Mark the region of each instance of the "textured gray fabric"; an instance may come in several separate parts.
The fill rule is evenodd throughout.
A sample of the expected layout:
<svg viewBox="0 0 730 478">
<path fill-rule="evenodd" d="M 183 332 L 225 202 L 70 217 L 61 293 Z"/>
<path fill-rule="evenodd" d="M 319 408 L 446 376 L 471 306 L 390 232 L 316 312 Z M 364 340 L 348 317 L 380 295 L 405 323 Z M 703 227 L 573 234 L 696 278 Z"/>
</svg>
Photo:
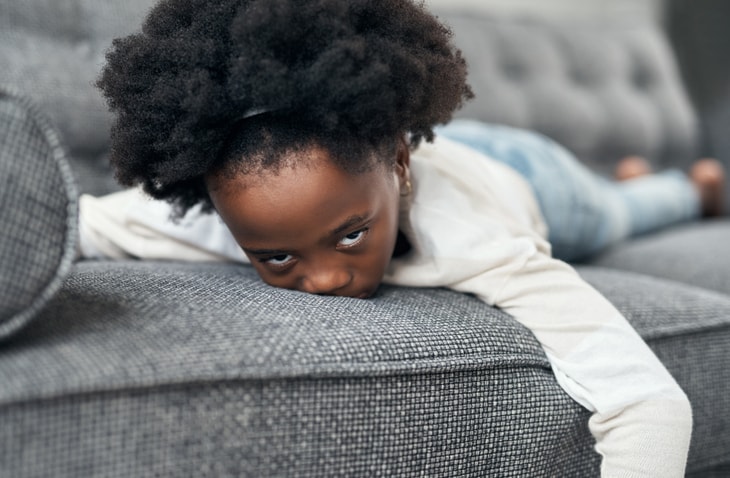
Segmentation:
<svg viewBox="0 0 730 478">
<path fill-rule="evenodd" d="M 595 476 L 598 463 L 586 425 L 588 414 L 563 394 L 552 376 L 543 353 L 531 334 L 509 317 L 469 296 L 443 290 L 383 287 L 374 299 L 366 301 L 308 295 L 265 287 L 250 267 L 130 262 L 78 264 L 60 293 L 40 316 L 0 351 L 0 476 L 378 476 Z M 583 266 L 579 272 L 612 300 L 638 329 L 688 393 L 695 409 L 695 429 L 688 470 L 694 471 L 728 462 L 730 402 L 730 371 L 725 364 L 730 342 L 730 301 L 725 295 L 634 274 Z"/>
<path fill-rule="evenodd" d="M 686 478 L 726 478 L 730 476 L 730 466 L 720 466 L 702 470 L 695 472 L 686 474 Z"/>
<path fill-rule="evenodd" d="M 42 316 L 0 351 L 0 467 L 3 476 L 66 476 L 434 476 L 595 476 L 598 460 L 586 427 L 587 413 L 561 392 L 534 337 L 512 319 L 471 297 L 449 291 L 384 287 L 373 300 L 321 297 L 271 288 L 262 284 L 250 267 L 129 262 L 117 263 L 81 263 Z"/>
<path fill-rule="evenodd" d="M 539 387 L 545 379 L 528 370 L 516 371 L 501 369 L 493 373 L 455 370 L 442 374 L 383 376 L 361 379 L 355 377 L 293 380 L 198 382 L 148 391 L 124 390 L 59 398 L 4 407 L 1 436 L 6 476 L 21 477 L 202 477 L 415 477 L 554 476 L 584 478 L 596 475 L 597 457 L 586 446 L 585 431 L 574 429 L 585 417 L 581 410 L 566 408 L 562 402 L 551 402 L 555 395 L 509 387 L 517 379 Z M 539 419 L 547 427 L 538 431 L 534 424 Z M 501 394 L 496 386 L 509 391 Z"/>
<path fill-rule="evenodd" d="M 657 28 L 642 22 L 633 24 L 626 19 L 598 24 L 553 23 L 536 19 L 508 19 L 475 13 L 462 14 L 443 10 L 439 17 L 453 27 L 456 44 L 462 49 L 470 67 L 470 81 L 477 97 L 457 115 L 536 130 L 558 141 L 591 166 L 602 171 L 610 170 L 617 160 L 628 154 L 643 154 L 661 165 L 685 165 L 697 147 L 697 127 L 694 113 L 684 90 L 667 40 Z"/>
<path fill-rule="evenodd" d="M 26 324 L 45 304 L 59 288 L 71 265 L 75 250 L 77 213 L 75 188 L 57 134 L 29 101 L 7 88 L 0 86 L 0 341 L 6 338 Z"/>
<path fill-rule="evenodd" d="M 545 368 L 549 366 L 534 339 L 517 324 L 499 315 L 476 300 L 436 290 L 416 290 L 406 293 L 387 288 L 374 300 L 325 297 L 282 290 L 263 285 L 250 267 L 227 265 L 201 265 L 148 262 L 86 262 L 75 264 L 73 274 L 40 320 L 5 347 L 5 351 L 34 349 L 32 361 L 15 362 L 10 354 L 3 355 L 3 366 L 17 370 L 13 378 L 4 377 L 0 400 L 57 392 L 60 385 L 66 393 L 96 387 L 127 387 L 143 384 L 185 381 L 195 377 L 221 374 L 227 378 L 252 378 L 361 373 L 358 364 L 363 364 L 369 374 L 377 374 L 379 367 L 392 372 L 396 366 L 411 372 L 441 372 L 449 362 L 458 367 L 484 361 L 483 353 L 487 349 L 494 366 L 522 363 Z M 83 345 L 84 354 L 61 356 L 70 343 Z M 114 366 L 115 375 L 100 366 L 106 362 Z M 85 370 L 83 374 L 64 373 L 77 368 Z M 459 343 L 459 354 L 454 354 L 451 345 Z M 475 327 L 482 331 L 482 337 L 475 337 Z"/>
<path fill-rule="evenodd" d="M 145 14 L 153 4 L 155 0 L 0 0 L 0 83 L 12 85 L 34 100 L 60 131 L 81 191 L 96 194 L 106 193 L 116 188 L 106 160 L 109 143 L 108 133 L 110 116 L 99 92 L 94 85 L 104 60 L 104 54 L 111 44 L 112 39 L 138 29 Z"/>
<path fill-rule="evenodd" d="M 600 256 L 591 260 L 591 264 L 647 274 L 665 278 L 730 294 L 730 220 L 726 219 L 691 223 L 632 240 L 618 245 Z"/>
</svg>

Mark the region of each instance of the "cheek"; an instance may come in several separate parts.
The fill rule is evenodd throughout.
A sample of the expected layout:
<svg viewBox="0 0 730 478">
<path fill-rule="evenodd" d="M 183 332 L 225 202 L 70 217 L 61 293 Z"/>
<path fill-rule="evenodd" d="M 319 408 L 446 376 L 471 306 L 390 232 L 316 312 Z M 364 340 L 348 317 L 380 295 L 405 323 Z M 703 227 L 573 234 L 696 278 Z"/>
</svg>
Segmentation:
<svg viewBox="0 0 730 478">
<path fill-rule="evenodd" d="M 395 247 L 398 236 L 399 231 L 400 211 L 400 194 L 396 191 L 395 197 L 392 200 L 392 207 L 390 211 L 390 226 L 389 230 L 390 236 L 389 240 L 390 242 L 390 246 L 389 253 L 391 257 Z"/>
<path fill-rule="evenodd" d="M 398 215 L 396 210 L 395 215 L 390 215 L 384 223 L 380 230 L 375 242 L 372 253 L 366 261 L 370 267 L 370 276 L 378 275 L 377 280 L 381 280 L 386 268 L 391 261 L 397 239 L 398 229 Z"/>
</svg>

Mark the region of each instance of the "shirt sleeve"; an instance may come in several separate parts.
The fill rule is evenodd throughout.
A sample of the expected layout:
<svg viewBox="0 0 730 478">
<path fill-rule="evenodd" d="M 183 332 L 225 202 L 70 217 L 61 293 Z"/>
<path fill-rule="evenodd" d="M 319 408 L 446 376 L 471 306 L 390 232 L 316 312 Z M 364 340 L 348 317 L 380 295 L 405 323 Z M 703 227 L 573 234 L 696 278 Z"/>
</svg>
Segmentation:
<svg viewBox="0 0 730 478">
<path fill-rule="evenodd" d="M 86 259 L 104 258 L 109 259 L 125 259 L 132 258 L 154 260 L 217 261 L 249 262 L 225 225 L 217 214 L 206 214 L 195 208 L 179 220 L 171 221 L 172 207 L 167 202 L 150 199 L 138 187 L 100 197 L 82 195 L 79 204 L 80 256 Z"/>
<path fill-rule="evenodd" d="M 601 477 L 683 477 L 688 452 L 692 423 L 690 404 L 685 394 L 648 346 L 615 307 L 597 291 L 579 277 L 573 267 L 536 251 L 523 257 L 521 267 L 515 269 L 503 280 L 501 288 L 490 294 L 483 293 L 496 283 L 489 271 L 453 285 L 454 289 L 477 294 L 483 300 L 502 309 L 531 330 L 543 347 L 561 387 L 576 401 L 592 412 L 588 427 L 596 440 L 596 449 L 602 456 Z"/>
</svg>

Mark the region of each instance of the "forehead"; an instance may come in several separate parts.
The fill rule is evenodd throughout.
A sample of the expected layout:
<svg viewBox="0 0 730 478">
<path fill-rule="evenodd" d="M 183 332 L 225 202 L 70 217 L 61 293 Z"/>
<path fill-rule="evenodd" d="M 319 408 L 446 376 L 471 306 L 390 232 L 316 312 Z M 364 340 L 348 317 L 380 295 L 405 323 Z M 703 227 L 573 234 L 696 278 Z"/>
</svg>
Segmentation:
<svg viewBox="0 0 730 478">
<path fill-rule="evenodd" d="M 312 148 L 305 152 L 307 157 L 283 162 L 279 168 L 245 174 L 219 175 L 212 180 L 211 197 L 219 213 L 235 236 L 257 241 L 278 238 L 287 239 L 319 226 L 323 228 L 337 222 L 345 214 L 364 214 L 377 203 L 391 185 L 384 167 L 377 166 L 361 173 L 350 173 L 333 163 L 326 151 L 318 148 Z"/>
</svg>

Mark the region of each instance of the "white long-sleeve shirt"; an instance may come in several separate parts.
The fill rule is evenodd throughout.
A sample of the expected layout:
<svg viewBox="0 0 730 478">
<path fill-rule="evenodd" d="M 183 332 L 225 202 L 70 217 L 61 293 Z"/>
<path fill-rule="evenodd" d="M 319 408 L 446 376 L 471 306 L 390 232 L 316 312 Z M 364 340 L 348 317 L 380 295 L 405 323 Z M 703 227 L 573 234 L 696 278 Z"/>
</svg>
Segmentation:
<svg viewBox="0 0 730 478">
<path fill-rule="evenodd" d="M 588 427 L 595 438 L 597 451 L 602 455 L 601 477 L 683 477 L 691 433 L 691 408 L 684 393 L 649 348 L 618 311 L 568 265 L 551 257 L 545 224 L 529 185 L 513 170 L 466 147 L 439 138 L 432 144 L 424 144 L 411 154 L 412 195 L 401 203 L 400 228 L 413 247 L 407 255 L 393 259 L 384 278 L 385 283 L 410 286 L 445 287 L 477 296 L 486 303 L 501 308 L 532 331 L 544 349 L 560 386 L 576 401 L 592 412 Z M 178 223 L 169 222 L 170 205 L 148 199 L 136 189 L 99 198 L 81 197 L 81 246 L 83 255 L 89 257 L 248 261 L 218 216 L 204 215 L 194 210 Z"/>
</svg>

